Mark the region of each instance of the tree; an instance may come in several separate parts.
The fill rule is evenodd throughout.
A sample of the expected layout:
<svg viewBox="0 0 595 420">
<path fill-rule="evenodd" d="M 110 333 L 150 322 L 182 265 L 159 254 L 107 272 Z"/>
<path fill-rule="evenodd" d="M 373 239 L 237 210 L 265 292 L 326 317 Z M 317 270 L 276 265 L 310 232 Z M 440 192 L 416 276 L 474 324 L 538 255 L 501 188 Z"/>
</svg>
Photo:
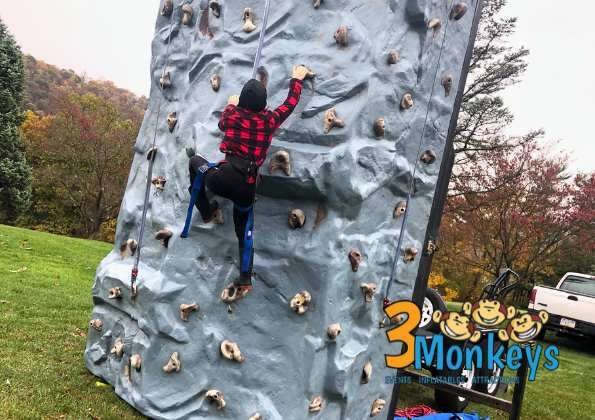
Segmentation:
<svg viewBox="0 0 595 420">
<path fill-rule="evenodd" d="M 7 223 L 12 223 L 22 212 L 28 208 L 30 201 L 30 171 L 23 152 L 19 131 L 19 127 L 23 119 L 21 107 L 23 91 L 23 66 L 20 49 L 4 24 L 0 20 L 0 222 Z"/>
</svg>

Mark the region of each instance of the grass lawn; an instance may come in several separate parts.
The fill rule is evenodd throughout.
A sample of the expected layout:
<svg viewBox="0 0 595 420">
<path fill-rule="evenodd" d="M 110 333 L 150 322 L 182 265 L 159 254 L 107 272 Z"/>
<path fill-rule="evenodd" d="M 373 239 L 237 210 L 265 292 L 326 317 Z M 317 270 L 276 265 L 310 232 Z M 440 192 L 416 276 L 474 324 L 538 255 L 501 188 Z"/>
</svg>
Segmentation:
<svg viewBox="0 0 595 420">
<path fill-rule="evenodd" d="M 92 308 L 91 287 L 96 266 L 111 248 L 110 244 L 74 239 L 8 227 L 0 225 L 0 419 L 130 419 L 142 417 L 117 397 L 109 386 L 97 386 L 95 377 L 88 373 L 83 364 L 87 327 Z M 548 340 L 560 346 L 560 368 L 554 372 L 539 370 L 536 382 L 528 384 L 522 419 L 566 419 L 593 418 L 595 411 L 595 362 L 593 342 L 583 342 L 573 339 L 548 336 Z M 432 403 L 432 391 L 417 385 L 404 386 L 400 406 Z M 472 404 L 471 409 L 494 418 L 505 418 L 494 411 Z"/>
</svg>

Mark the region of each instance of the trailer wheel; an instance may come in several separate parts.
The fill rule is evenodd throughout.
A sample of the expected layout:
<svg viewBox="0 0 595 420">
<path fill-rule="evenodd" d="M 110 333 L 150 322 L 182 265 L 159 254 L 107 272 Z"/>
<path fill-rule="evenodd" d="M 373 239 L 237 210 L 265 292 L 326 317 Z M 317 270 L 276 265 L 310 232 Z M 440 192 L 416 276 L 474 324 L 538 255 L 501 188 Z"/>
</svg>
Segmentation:
<svg viewBox="0 0 595 420">
<path fill-rule="evenodd" d="M 456 413 L 463 412 L 469 402 L 467 398 L 436 389 L 435 392 L 435 401 L 439 408 L 447 412 L 452 412 Z M 473 361 L 471 369 L 465 369 L 464 367 L 458 371 L 444 370 L 435 372 L 437 376 L 452 377 L 460 376 L 466 379 L 458 385 L 466 389 L 471 389 L 473 386 L 473 382 L 476 372 L 475 364 Z"/>
<path fill-rule="evenodd" d="M 419 327 L 425 329 L 429 331 L 438 332 L 438 325 L 433 322 L 432 317 L 434 311 L 439 310 L 443 312 L 443 313 L 447 311 L 446 305 L 441 296 L 434 290 L 427 287 L 421 312 L 421 319 Z"/>
<path fill-rule="evenodd" d="M 477 370 L 477 375 L 482 377 L 482 381 L 476 384 L 474 388 L 478 391 L 486 394 L 494 396 L 503 388 L 501 381 L 501 379 L 504 373 L 504 369 L 500 368 L 496 363 L 491 369 L 486 366 L 487 360 L 483 359 L 483 368 Z M 482 354 L 487 354 L 487 340 L 483 339 L 481 343 L 482 349 Z M 497 351 L 503 344 L 498 341 L 494 341 L 494 350 Z M 489 378 L 489 382 L 484 382 L 483 378 Z"/>
</svg>

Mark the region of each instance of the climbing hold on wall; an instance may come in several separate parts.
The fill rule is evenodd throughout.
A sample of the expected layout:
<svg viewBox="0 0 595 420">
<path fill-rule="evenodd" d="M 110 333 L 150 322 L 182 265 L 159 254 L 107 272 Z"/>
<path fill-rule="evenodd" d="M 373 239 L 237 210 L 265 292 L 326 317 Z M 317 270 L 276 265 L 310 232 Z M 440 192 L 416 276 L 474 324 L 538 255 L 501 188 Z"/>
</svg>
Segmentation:
<svg viewBox="0 0 595 420">
<path fill-rule="evenodd" d="M 318 412 L 322 410 L 324 402 L 322 396 L 313 396 L 310 401 L 309 404 L 309 412 Z"/>
<path fill-rule="evenodd" d="M 256 26 L 254 20 L 254 16 L 251 8 L 245 8 L 243 16 L 244 25 L 243 26 L 243 30 L 248 33 L 253 32 L 256 28 Z"/>
<path fill-rule="evenodd" d="M 305 313 L 308 309 L 308 307 L 311 301 L 311 294 L 307 291 L 303 291 L 298 293 L 291 299 L 290 304 L 290 308 L 296 312 L 296 313 L 301 315 Z"/>
<path fill-rule="evenodd" d="M 166 182 L 167 182 L 165 177 L 161 176 L 157 176 L 152 179 L 152 183 L 158 192 L 162 192 L 164 190 Z"/>
<path fill-rule="evenodd" d="M 261 414 L 259 413 L 255 413 L 255 414 L 251 416 L 248 420 L 263 420 L 263 418 Z"/>
<path fill-rule="evenodd" d="M 122 258 L 126 258 L 135 255 L 138 245 L 136 240 L 132 239 L 128 239 L 127 241 L 121 244 L 120 249 L 120 254 Z"/>
<path fill-rule="evenodd" d="M 94 319 L 90 321 L 90 327 L 91 327 L 97 331 L 102 331 L 103 323 L 104 322 L 100 319 Z"/>
<path fill-rule="evenodd" d="M 121 298 L 122 293 L 120 287 L 112 287 L 114 288 L 110 288 L 108 292 L 108 298 L 111 299 L 116 299 Z"/>
<path fill-rule="evenodd" d="M 240 288 L 232 283 L 227 286 L 223 290 L 220 295 L 220 299 L 224 302 L 228 304 L 232 303 L 244 297 L 249 291 L 248 289 L 244 288 Z"/>
<path fill-rule="evenodd" d="M 360 286 L 361 289 L 366 303 L 372 303 L 374 295 L 376 292 L 377 288 L 377 284 L 373 283 L 361 283 Z"/>
<path fill-rule="evenodd" d="M 413 261 L 418 253 L 418 251 L 417 249 L 413 247 L 409 247 L 404 250 L 404 254 L 403 258 L 404 262 L 408 263 Z"/>
<path fill-rule="evenodd" d="M 397 63 L 400 59 L 400 54 L 396 51 L 390 51 L 387 58 L 387 62 L 389 65 L 393 65 Z"/>
<path fill-rule="evenodd" d="M 172 353 L 169 359 L 167 364 L 163 367 L 163 372 L 168 373 L 179 372 L 181 368 L 181 363 L 178 352 L 173 352 L 175 353 Z"/>
<path fill-rule="evenodd" d="M 313 0 L 313 4 L 315 9 L 318 9 L 321 5 L 323 2 L 323 0 Z"/>
<path fill-rule="evenodd" d="M 209 4 L 210 9 L 211 9 L 214 16 L 218 18 L 220 17 L 221 13 L 221 6 L 218 0 L 211 0 Z"/>
<path fill-rule="evenodd" d="M 401 201 L 396 204 L 393 214 L 393 218 L 397 218 L 401 216 L 405 213 L 407 207 L 407 203 L 405 201 Z"/>
<path fill-rule="evenodd" d="M 412 94 L 408 92 L 403 95 L 400 105 L 401 110 L 406 110 L 411 108 L 414 104 Z"/>
<path fill-rule="evenodd" d="M 372 370 L 373 370 L 372 366 L 371 361 L 368 361 L 364 366 L 362 370 L 361 378 L 360 380 L 361 384 L 368 384 L 372 376 Z"/>
<path fill-rule="evenodd" d="M 156 240 L 160 240 L 162 244 L 165 248 L 168 248 L 170 238 L 171 238 L 173 234 L 170 230 L 167 229 L 163 229 L 156 233 L 155 238 Z"/>
<path fill-rule="evenodd" d="M 335 323 L 330 325 L 327 327 L 327 335 L 329 339 L 334 341 L 341 333 L 342 332 L 342 328 L 340 324 L 339 323 Z"/>
<path fill-rule="evenodd" d="M 199 305 L 197 303 L 194 303 L 190 304 L 181 304 L 180 307 L 180 318 L 184 321 L 188 321 L 189 316 L 191 312 L 197 311 L 199 309 Z"/>
<path fill-rule="evenodd" d="M 169 129 L 169 130 L 171 134 L 174 130 L 177 123 L 177 113 L 175 112 L 170 112 L 167 118 L 167 122 Z"/>
<path fill-rule="evenodd" d="M 351 268 L 353 272 L 357 272 L 361 263 L 362 259 L 362 255 L 360 251 L 355 249 L 353 249 L 349 252 L 348 256 L 351 266 Z"/>
<path fill-rule="evenodd" d="M 324 134 L 328 134 L 333 127 L 341 128 L 345 126 L 345 124 L 343 120 L 337 117 L 336 113 L 336 109 L 334 107 L 329 109 L 325 112 L 324 119 Z"/>
<path fill-rule="evenodd" d="M 427 27 L 433 30 L 433 37 L 435 38 L 439 32 L 442 26 L 442 23 L 440 19 L 436 18 L 429 20 Z"/>
<path fill-rule="evenodd" d="M 187 3 L 182 6 L 182 11 L 183 15 L 182 18 L 182 23 L 185 25 L 191 25 L 192 21 L 193 13 L 193 9 L 191 5 Z"/>
<path fill-rule="evenodd" d="M 468 9 L 468 5 L 466 3 L 460 2 L 462 3 L 456 3 L 451 10 L 449 17 L 451 19 L 458 20 L 462 18 L 466 13 Z"/>
<path fill-rule="evenodd" d="M 140 371 L 142 363 L 142 359 L 140 355 L 141 354 L 135 354 L 130 357 L 130 367 L 136 370 L 136 371 Z"/>
<path fill-rule="evenodd" d="M 157 154 L 158 150 L 158 148 L 154 146 L 147 152 L 147 160 L 149 161 L 154 160 Z"/>
<path fill-rule="evenodd" d="M 451 91 L 453 82 L 453 78 L 452 75 L 448 74 L 441 79 L 441 85 L 443 86 L 445 93 L 445 97 L 449 96 Z"/>
<path fill-rule="evenodd" d="M 121 358 L 124 352 L 124 344 L 121 338 L 117 338 L 115 341 L 110 353 L 111 354 L 118 358 Z"/>
<path fill-rule="evenodd" d="M 167 17 L 171 16 L 171 15 L 173 11 L 173 0 L 165 0 L 161 11 L 161 15 Z"/>
<path fill-rule="evenodd" d="M 234 362 L 240 363 L 244 362 L 245 358 L 241 352 L 238 344 L 224 339 L 220 346 L 220 351 L 223 357 L 231 361 L 236 361 Z"/>
<path fill-rule="evenodd" d="M 427 150 L 426 149 L 420 158 L 421 161 L 426 164 L 431 164 L 435 162 L 437 158 L 436 153 L 431 150 Z"/>
<path fill-rule="evenodd" d="M 348 45 L 348 30 L 347 26 L 343 25 L 342 25 L 335 31 L 334 36 L 334 38 L 337 44 L 344 47 Z"/>
<path fill-rule="evenodd" d="M 288 220 L 289 227 L 292 229 L 297 229 L 301 228 L 305 225 L 306 219 L 306 217 L 303 211 L 299 209 L 294 209 L 289 213 Z"/>
<path fill-rule="evenodd" d="M 217 74 L 213 74 L 210 79 L 210 81 L 213 91 L 218 92 L 220 88 L 221 84 L 221 77 Z"/>
<path fill-rule="evenodd" d="M 425 250 L 425 255 L 427 256 L 431 256 L 436 252 L 438 251 L 438 247 L 434 240 L 430 239 L 431 240 L 428 240 Z"/>
<path fill-rule="evenodd" d="M 269 77 L 269 73 L 268 72 L 264 66 L 260 66 L 257 70 L 257 77 L 258 79 L 265 88 L 268 86 Z"/>
<path fill-rule="evenodd" d="M 386 404 L 386 401 L 382 399 L 376 399 L 373 403 L 370 415 L 370 417 L 374 417 L 380 414 L 383 410 Z"/>
<path fill-rule="evenodd" d="M 385 133 L 385 119 L 381 117 L 379 118 L 375 119 L 373 129 L 374 129 L 374 133 L 376 137 L 384 137 Z"/>
<path fill-rule="evenodd" d="M 168 88 L 170 88 L 172 85 L 171 77 L 170 72 L 165 72 L 161 78 L 160 79 L 160 85 L 162 90 Z"/>
<path fill-rule="evenodd" d="M 281 150 L 276 152 L 272 157 L 270 161 L 269 168 L 269 174 L 273 174 L 275 170 L 279 169 L 283 171 L 285 175 L 290 176 L 291 172 L 291 168 L 290 159 L 289 153 Z"/>
<path fill-rule="evenodd" d="M 219 410 L 221 410 L 226 407 L 226 403 L 224 398 L 224 394 L 220 391 L 215 389 L 211 389 L 206 392 L 205 398 L 211 403 L 216 405 Z"/>
</svg>

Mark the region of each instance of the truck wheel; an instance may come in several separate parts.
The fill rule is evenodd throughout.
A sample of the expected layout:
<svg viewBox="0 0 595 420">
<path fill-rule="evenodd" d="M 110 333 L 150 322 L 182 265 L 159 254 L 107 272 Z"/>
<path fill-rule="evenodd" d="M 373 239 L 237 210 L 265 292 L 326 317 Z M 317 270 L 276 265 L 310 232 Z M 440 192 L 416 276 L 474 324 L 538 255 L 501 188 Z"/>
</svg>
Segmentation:
<svg viewBox="0 0 595 420">
<path fill-rule="evenodd" d="M 438 325 L 433 322 L 432 317 L 434 311 L 439 310 L 443 312 L 443 313 L 447 311 L 446 305 L 441 296 L 434 290 L 427 287 L 421 312 L 421 319 L 419 327 L 425 329 L 429 331 L 438 332 Z"/>
<path fill-rule="evenodd" d="M 447 412 L 458 413 L 464 411 L 469 402 L 467 398 L 436 389 L 435 392 L 435 402 L 439 408 Z M 460 376 L 466 379 L 463 382 L 458 385 L 466 389 L 471 389 L 473 386 L 473 380 L 476 372 L 475 363 L 473 363 L 470 369 L 462 369 L 458 371 L 453 371 L 447 370 L 437 371 L 437 376 L 454 377 Z"/>
</svg>

